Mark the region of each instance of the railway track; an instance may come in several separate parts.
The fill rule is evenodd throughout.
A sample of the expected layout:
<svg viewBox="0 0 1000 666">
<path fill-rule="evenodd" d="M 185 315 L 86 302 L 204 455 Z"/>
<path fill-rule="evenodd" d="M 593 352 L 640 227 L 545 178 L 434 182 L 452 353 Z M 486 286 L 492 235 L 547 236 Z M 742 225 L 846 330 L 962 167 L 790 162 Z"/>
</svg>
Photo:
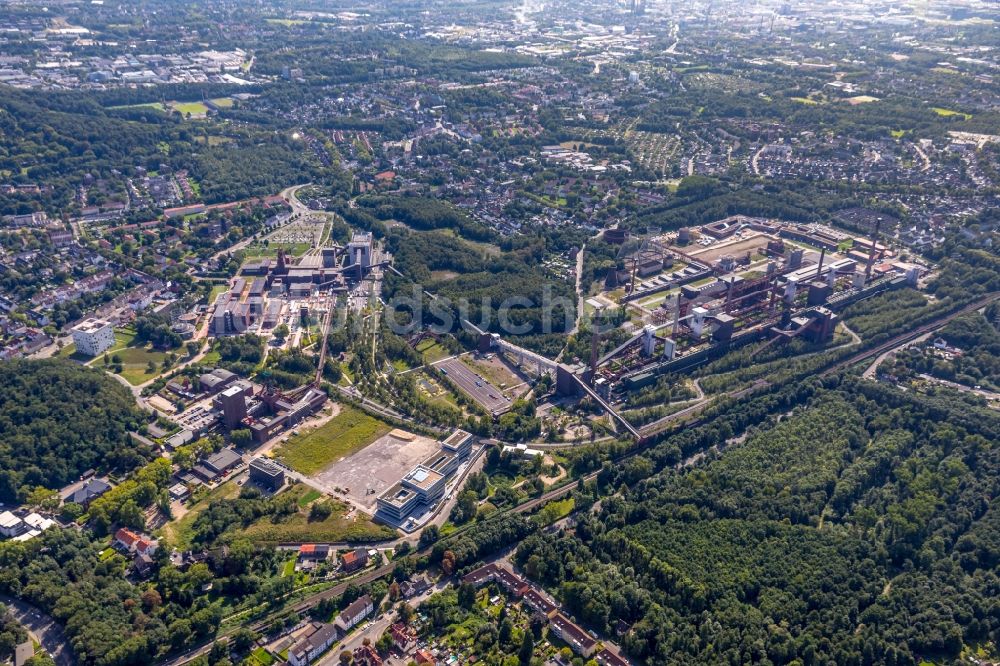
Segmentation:
<svg viewBox="0 0 1000 666">
<path fill-rule="evenodd" d="M 994 293 L 951 313 L 867 350 L 858 353 L 833 365 L 821 372 L 821 377 L 830 375 L 943 326 L 955 318 L 987 306 L 1000 297 L 999 293 Z M 391 574 L 396 565 L 390 563 L 376 568 L 368 572 L 301 600 L 250 625 L 254 631 L 264 631 L 277 619 L 293 613 L 304 613 L 324 600 L 338 597 L 344 593 L 349 586 L 368 584 Z M 530 513 L 546 503 L 564 498 L 577 487 L 577 483 L 569 483 L 505 511 L 497 512 L 487 520 L 495 520 L 505 515 Z M 216 637 L 210 642 L 165 662 L 166 666 L 181 666 L 208 652 L 215 641 L 225 639 L 235 633 L 235 628 Z M 613 464 L 618 464 L 647 450 L 655 444 L 649 437 L 652 433 L 647 431 L 641 443 L 613 460 Z M 687 421 L 675 417 L 672 428 L 695 427 L 703 424 L 704 418 Z M 764 383 L 747 388 L 730 396 L 737 399 L 768 385 Z M 593 472 L 581 477 L 586 483 L 595 480 L 600 472 Z M 414 552 L 418 555 L 430 553 L 431 546 Z M 669 426 L 655 433 L 662 434 L 670 430 Z M 450 539 L 460 535 L 464 530 L 443 539 Z"/>
<path fill-rule="evenodd" d="M 861 351 L 840 362 L 836 363 L 820 373 L 821 376 L 828 376 L 867 359 L 878 355 L 932 331 L 937 330 L 956 318 L 980 309 L 989 305 L 1000 297 L 1000 293 L 993 293 L 977 301 L 936 319 L 911 331 L 899 335 L 870 349 Z"/>
</svg>

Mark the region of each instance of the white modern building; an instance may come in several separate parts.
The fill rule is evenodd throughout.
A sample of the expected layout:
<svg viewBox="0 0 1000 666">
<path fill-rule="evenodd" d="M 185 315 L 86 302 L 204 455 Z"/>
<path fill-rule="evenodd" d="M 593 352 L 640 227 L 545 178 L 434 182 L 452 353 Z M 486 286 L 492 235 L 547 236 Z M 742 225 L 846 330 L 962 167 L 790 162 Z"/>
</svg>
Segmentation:
<svg viewBox="0 0 1000 666">
<path fill-rule="evenodd" d="M 77 352 L 93 357 L 101 354 L 114 345 L 115 339 L 113 325 L 109 322 L 93 318 L 88 318 L 72 328 L 72 336 Z"/>
</svg>

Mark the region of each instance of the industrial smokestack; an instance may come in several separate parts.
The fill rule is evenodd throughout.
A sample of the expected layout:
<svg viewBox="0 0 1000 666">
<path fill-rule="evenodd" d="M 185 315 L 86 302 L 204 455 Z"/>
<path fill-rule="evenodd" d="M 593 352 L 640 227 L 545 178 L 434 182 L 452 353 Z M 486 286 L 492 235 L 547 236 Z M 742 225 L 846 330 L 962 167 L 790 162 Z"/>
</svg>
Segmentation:
<svg viewBox="0 0 1000 666">
<path fill-rule="evenodd" d="M 816 278 L 818 280 L 821 278 L 824 261 L 825 256 L 826 248 L 822 248 L 817 271 Z"/>
<path fill-rule="evenodd" d="M 879 216 L 876 221 L 876 225 L 871 243 L 871 247 L 865 273 L 865 279 L 866 285 L 869 280 L 876 255 L 877 241 L 882 220 Z"/>
<path fill-rule="evenodd" d="M 592 323 L 593 328 L 591 342 L 590 359 L 589 363 L 590 367 L 590 380 L 592 386 L 596 379 L 599 343 L 599 339 L 600 337 L 597 328 L 596 322 Z"/>
<path fill-rule="evenodd" d="M 673 324 L 672 331 L 672 338 L 676 340 L 678 330 L 681 306 L 680 308 L 680 300 L 681 296 L 680 292 L 675 293 L 674 307 L 675 311 Z"/>
</svg>

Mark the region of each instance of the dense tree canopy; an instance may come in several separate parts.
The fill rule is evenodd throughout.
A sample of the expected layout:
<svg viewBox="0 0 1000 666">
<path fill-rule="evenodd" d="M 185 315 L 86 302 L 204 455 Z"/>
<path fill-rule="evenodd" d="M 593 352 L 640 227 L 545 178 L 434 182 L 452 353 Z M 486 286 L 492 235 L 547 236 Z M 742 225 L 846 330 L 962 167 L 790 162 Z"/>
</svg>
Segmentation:
<svg viewBox="0 0 1000 666">
<path fill-rule="evenodd" d="M 128 390 L 104 373 L 64 360 L 15 360 L 0 364 L 0 386 L 5 387 L 0 396 L 0 500 L 9 501 L 19 500 L 32 486 L 61 487 L 75 480 L 86 470 L 93 468 L 130 468 L 142 461 L 127 433 L 139 424 L 140 415 Z"/>
</svg>

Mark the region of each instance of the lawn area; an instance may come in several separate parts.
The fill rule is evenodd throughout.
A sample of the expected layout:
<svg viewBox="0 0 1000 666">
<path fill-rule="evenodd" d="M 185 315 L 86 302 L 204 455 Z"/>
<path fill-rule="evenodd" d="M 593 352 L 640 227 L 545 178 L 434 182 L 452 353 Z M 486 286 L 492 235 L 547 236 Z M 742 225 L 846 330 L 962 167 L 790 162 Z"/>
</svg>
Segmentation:
<svg viewBox="0 0 1000 666">
<path fill-rule="evenodd" d="M 573 510 L 575 506 L 575 500 L 571 497 L 562 500 L 550 502 L 543 507 L 534 517 L 535 522 L 541 526 L 549 525 L 569 515 Z"/>
<path fill-rule="evenodd" d="M 210 100 L 211 103 L 220 108 L 232 108 L 234 104 L 234 99 L 227 97 L 221 98 L 214 98 Z"/>
<path fill-rule="evenodd" d="M 391 427 L 359 410 L 343 404 L 339 414 L 323 425 L 305 434 L 292 436 L 290 440 L 275 451 L 275 456 L 297 471 L 307 475 L 317 473 L 339 459 L 359 450 L 390 431 Z"/>
<path fill-rule="evenodd" d="M 168 522 L 162 529 L 163 536 L 178 550 L 190 550 L 194 524 L 199 514 L 209 507 L 213 502 L 224 499 L 231 499 L 238 496 L 241 487 L 231 480 L 210 491 L 193 505 L 189 508 L 187 513 L 181 518 Z"/>
<path fill-rule="evenodd" d="M 149 108 L 163 112 L 167 110 L 162 102 L 153 102 L 149 103 L 117 106 L 108 107 L 111 109 L 128 109 Z"/>
<path fill-rule="evenodd" d="M 802 97 L 791 97 L 790 99 L 793 101 L 808 105 L 816 105 L 820 103 L 813 99 Z"/>
<path fill-rule="evenodd" d="M 263 647 L 256 647 L 246 659 L 245 663 L 252 666 L 271 666 L 275 660 Z"/>
<path fill-rule="evenodd" d="M 162 364 L 169 354 L 173 352 L 179 361 L 188 355 L 184 347 L 171 351 L 162 351 L 153 349 L 151 345 L 134 346 L 136 333 L 131 328 L 124 328 L 115 330 L 115 344 L 105 352 L 113 364 L 116 358 L 122 365 L 121 377 L 134 386 L 140 385 L 159 376 L 163 371 Z M 103 363 L 104 354 L 88 360 L 87 364 L 93 367 L 109 369 Z M 151 361 L 156 368 L 154 372 L 149 372 L 149 365 Z"/>
<path fill-rule="evenodd" d="M 387 527 L 375 524 L 363 514 L 356 512 L 350 517 L 346 516 L 348 506 L 335 500 L 327 500 L 333 504 L 334 509 L 330 516 L 323 520 L 309 521 L 309 512 L 303 505 L 299 512 L 287 517 L 281 517 L 277 523 L 270 517 L 265 517 L 252 524 L 240 534 L 256 543 L 307 542 L 327 543 L 348 541 L 353 542 L 388 540 L 396 536 L 395 531 Z M 301 495 L 298 502 L 312 490 L 300 483 L 285 492 Z"/>
<path fill-rule="evenodd" d="M 938 115 L 943 117 L 962 116 L 967 120 L 971 119 L 972 115 L 965 113 L 953 110 L 940 107 L 932 107 L 932 111 Z"/>
<path fill-rule="evenodd" d="M 70 342 L 59 350 L 55 355 L 58 358 L 72 358 L 89 362 L 90 358 L 82 355 L 76 356 L 76 349 L 74 343 Z"/>
<path fill-rule="evenodd" d="M 423 355 L 424 362 L 428 364 L 446 358 L 452 354 L 434 338 L 425 338 L 416 345 L 415 350 Z"/>
<path fill-rule="evenodd" d="M 208 113 L 208 108 L 202 101 L 196 101 L 194 102 L 174 102 L 170 105 L 178 112 L 185 115 L 189 114 L 194 115 L 200 115 Z"/>
<path fill-rule="evenodd" d="M 225 292 L 229 289 L 229 284 L 215 284 L 212 288 L 208 298 L 208 304 L 210 305 L 214 303 L 216 298 L 221 294 Z"/>
<path fill-rule="evenodd" d="M 320 498 L 323 495 L 318 491 L 314 489 L 309 489 L 298 498 L 297 503 L 300 508 L 303 508 L 315 500 Z"/>
</svg>

